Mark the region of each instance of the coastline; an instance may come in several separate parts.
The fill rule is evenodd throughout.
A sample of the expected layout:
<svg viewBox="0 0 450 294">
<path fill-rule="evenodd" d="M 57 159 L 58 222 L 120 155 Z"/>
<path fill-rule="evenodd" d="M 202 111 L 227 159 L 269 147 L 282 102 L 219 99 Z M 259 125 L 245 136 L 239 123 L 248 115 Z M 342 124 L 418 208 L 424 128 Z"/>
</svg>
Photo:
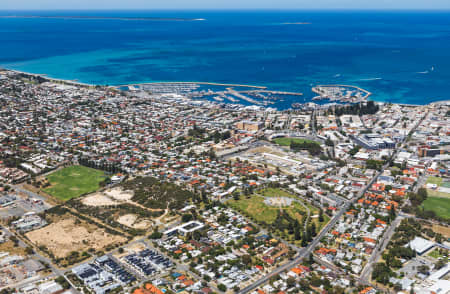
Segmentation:
<svg viewBox="0 0 450 294">
<path fill-rule="evenodd" d="M 114 89 L 117 89 L 121 87 L 132 86 L 146 85 L 155 84 L 196 84 L 203 85 L 224 86 L 245 87 L 259 89 L 264 90 L 268 88 L 265 86 L 261 86 L 241 84 L 226 83 L 204 82 L 177 81 L 151 82 L 135 83 L 115 85 L 108 85 L 90 84 L 81 82 L 74 80 L 70 80 L 50 77 L 45 74 L 39 74 L 10 69 L 4 67 L 0 67 L 0 72 L 3 71 L 12 72 L 17 74 L 21 74 L 44 79 L 50 82 L 63 83 L 63 84 L 79 86 L 86 87 L 106 87 Z M 446 99 L 423 104 L 396 103 L 394 102 L 379 101 L 371 100 L 377 103 L 382 103 L 386 104 L 389 103 L 403 106 L 412 107 L 428 106 L 429 105 L 445 103 L 450 103 L 450 99 Z M 346 85 L 352 87 L 359 88 L 358 86 L 350 85 Z M 281 109 L 281 111 L 288 110 L 291 108 Z M 368 98 L 367 101 L 371 101 Z M 371 94 L 373 93 L 366 91 Z"/>
<path fill-rule="evenodd" d="M 9 17 L 0 20 L 5 29 L 4 36 L 9 42 L 2 46 L 0 66 L 43 75 L 84 84 L 105 85 L 138 84 L 152 82 L 213 82 L 258 85 L 274 90 L 304 93 L 304 97 L 281 96 L 275 103 L 278 109 L 287 109 L 294 103 L 310 102 L 314 95 L 311 91 L 312 85 L 345 84 L 358 86 L 373 93 L 369 100 L 420 105 L 449 98 L 447 84 L 450 68 L 446 58 L 439 60 L 435 56 L 448 56 L 450 40 L 443 39 L 443 31 L 448 25 L 447 18 L 436 19 L 435 15 L 423 14 L 423 19 L 433 19 L 433 24 L 425 22 L 422 33 L 414 30 L 407 32 L 401 29 L 415 22 L 413 17 L 382 13 L 378 16 L 345 15 L 341 13 L 233 12 L 210 12 L 194 10 L 185 12 L 108 10 L 82 11 L 5 11 L 1 14 Z M 206 18 L 205 22 L 100 21 L 87 18 L 104 19 L 178 18 L 183 19 Z M 85 20 L 52 20 L 45 17 L 79 18 Z M 36 39 L 36 31 L 49 32 Z M 329 30 L 335 31 L 335 38 L 329 38 Z M 393 32 L 398 33 L 398 38 L 392 39 Z M 383 18 L 384 22 L 373 22 L 378 18 Z M 217 87 L 201 85 L 201 89 Z M 22 20 L 19 16 L 32 16 Z M 247 46 L 240 46 L 243 39 Z M 285 22 L 293 25 L 280 26 Z M 22 40 L 30 40 L 25 45 Z M 330 101 L 317 102 L 322 104 Z"/>
<path fill-rule="evenodd" d="M 92 87 L 99 86 L 99 85 L 90 84 L 81 82 L 74 80 L 61 79 L 50 77 L 45 74 L 40 74 L 32 73 L 16 70 L 0 67 L 0 71 L 6 71 L 13 72 L 18 74 L 22 74 L 39 78 L 45 79 L 49 81 L 60 82 L 60 83 L 69 84 L 88 87 Z"/>
</svg>

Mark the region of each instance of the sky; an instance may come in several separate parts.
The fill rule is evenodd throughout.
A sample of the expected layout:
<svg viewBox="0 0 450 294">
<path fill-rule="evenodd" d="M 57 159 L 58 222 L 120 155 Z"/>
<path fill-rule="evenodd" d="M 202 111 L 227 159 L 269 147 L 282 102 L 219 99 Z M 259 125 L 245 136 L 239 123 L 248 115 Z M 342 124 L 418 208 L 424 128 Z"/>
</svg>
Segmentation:
<svg viewBox="0 0 450 294">
<path fill-rule="evenodd" d="M 67 10 L 86 9 L 90 10 L 99 9 L 174 9 L 180 10 L 193 9 L 402 9 L 406 10 L 415 9 L 424 9 L 431 10 L 450 9 L 450 0 L 313 0 L 210 0 L 0 0 L 0 10 L 37 10 L 62 9 Z"/>
</svg>

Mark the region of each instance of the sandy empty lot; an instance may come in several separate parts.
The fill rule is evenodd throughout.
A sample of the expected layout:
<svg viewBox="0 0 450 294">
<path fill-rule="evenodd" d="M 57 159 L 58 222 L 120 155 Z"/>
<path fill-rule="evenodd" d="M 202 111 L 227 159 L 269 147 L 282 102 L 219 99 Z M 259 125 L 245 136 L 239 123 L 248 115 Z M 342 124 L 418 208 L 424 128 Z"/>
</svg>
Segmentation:
<svg viewBox="0 0 450 294">
<path fill-rule="evenodd" d="M 131 191 L 124 191 L 120 188 L 113 188 L 113 189 L 105 191 L 104 194 L 116 200 L 121 201 L 127 201 L 131 200 L 133 196 L 133 192 Z"/>
<path fill-rule="evenodd" d="M 104 206 L 113 205 L 125 202 L 133 203 L 131 200 L 134 194 L 130 191 L 124 191 L 120 188 L 114 188 L 103 192 L 98 192 L 88 196 L 82 199 L 82 204 L 90 206 Z"/>
<path fill-rule="evenodd" d="M 120 216 L 117 220 L 117 222 L 121 224 L 132 228 L 139 229 L 148 229 L 152 224 L 152 222 L 148 220 L 138 220 L 138 219 L 137 215 L 133 214 L 128 214 Z"/>
<path fill-rule="evenodd" d="M 66 214 L 60 218 L 60 220 L 40 229 L 27 233 L 26 236 L 34 243 L 39 246 L 45 246 L 57 257 L 64 257 L 73 251 L 85 251 L 91 248 L 98 250 L 102 249 L 110 244 L 127 241 L 124 237 L 107 233 L 102 229 L 94 225 L 88 224 L 83 221 L 76 223 L 76 217 Z"/>
<path fill-rule="evenodd" d="M 82 199 L 82 203 L 85 205 L 90 206 L 105 206 L 118 204 L 118 202 L 113 200 L 102 193 L 96 193 L 91 195 L 90 195 Z"/>
<path fill-rule="evenodd" d="M 280 150 L 274 150 L 274 149 L 270 147 L 262 146 L 263 147 L 259 147 L 251 149 L 246 152 L 246 154 L 259 154 L 266 153 L 273 154 L 279 156 L 285 156 L 288 154 L 278 151 Z"/>
<path fill-rule="evenodd" d="M 432 227 L 433 231 L 434 231 L 441 234 L 446 238 L 450 238 L 450 227 L 448 227 L 437 225 L 434 224 Z"/>
</svg>

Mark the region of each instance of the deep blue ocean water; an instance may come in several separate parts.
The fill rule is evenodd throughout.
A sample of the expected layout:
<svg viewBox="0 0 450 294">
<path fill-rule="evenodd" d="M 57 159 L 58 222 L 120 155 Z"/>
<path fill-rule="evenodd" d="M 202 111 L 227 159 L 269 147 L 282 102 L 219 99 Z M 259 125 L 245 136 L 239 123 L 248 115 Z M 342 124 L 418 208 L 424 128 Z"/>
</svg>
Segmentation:
<svg viewBox="0 0 450 294">
<path fill-rule="evenodd" d="M 362 87 L 373 93 L 371 100 L 415 104 L 425 104 L 433 101 L 449 99 L 450 77 L 450 12 L 334 11 L 217 11 L 127 11 L 15 12 L 2 11 L 0 15 L 50 15 L 182 18 L 191 19 L 203 18 L 205 21 L 194 21 L 48 18 L 0 18 L 0 66 L 7 68 L 89 83 L 113 85 L 157 81 L 191 81 L 237 83 L 267 86 L 272 89 L 303 92 L 307 99 L 313 97 L 311 86 L 318 84 L 350 84 Z M 288 108 L 293 101 L 278 102 L 277 108 Z"/>
</svg>

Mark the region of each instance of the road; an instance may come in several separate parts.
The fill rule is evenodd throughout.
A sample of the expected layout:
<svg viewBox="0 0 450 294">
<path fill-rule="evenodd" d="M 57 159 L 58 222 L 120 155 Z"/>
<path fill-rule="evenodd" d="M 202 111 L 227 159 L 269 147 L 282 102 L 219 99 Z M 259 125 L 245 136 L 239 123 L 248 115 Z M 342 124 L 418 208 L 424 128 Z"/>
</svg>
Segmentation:
<svg viewBox="0 0 450 294">
<path fill-rule="evenodd" d="M 315 124 L 316 122 L 316 108 L 315 106 L 312 114 L 310 123 L 311 125 L 312 130 L 311 130 L 313 135 L 315 136 L 316 134 Z"/>
<path fill-rule="evenodd" d="M 420 176 L 413 190 L 414 193 L 417 193 L 418 189 L 424 186 L 426 183 L 428 177 L 427 175 L 424 175 Z"/>
<path fill-rule="evenodd" d="M 29 284 L 30 283 L 35 282 L 41 279 L 42 279 L 42 277 L 38 275 L 31 277 L 23 280 L 19 282 L 13 284 L 9 284 L 2 287 L 0 287 L 0 290 L 5 289 L 19 289 Z"/>
<path fill-rule="evenodd" d="M 366 286 L 368 283 L 364 281 L 363 281 L 358 277 L 356 277 L 352 274 L 345 271 L 334 264 L 320 258 L 314 255 L 314 261 L 320 265 L 324 266 L 334 271 L 334 273 L 336 273 L 344 276 L 346 275 L 354 279 L 357 284 Z M 377 288 L 377 287 L 372 285 L 376 290 Z"/>
<path fill-rule="evenodd" d="M 244 294 L 242 293 L 247 293 L 265 283 L 270 280 L 270 278 L 279 274 L 295 266 L 300 263 L 303 258 L 308 256 L 314 249 L 320 241 L 337 222 L 339 219 L 348 208 L 350 203 L 346 203 L 346 204 L 330 221 L 321 231 L 311 243 L 306 247 L 300 250 L 297 257 L 291 261 L 279 267 L 268 274 L 262 278 L 256 281 L 252 284 L 242 289 L 239 293 Z"/>
<path fill-rule="evenodd" d="M 274 270 L 262 278 L 256 281 L 252 284 L 242 289 L 239 293 L 242 294 L 247 293 L 269 281 L 271 277 L 275 276 L 291 268 L 300 263 L 302 259 L 312 253 L 314 249 L 319 243 L 322 238 L 331 230 L 341 217 L 348 209 L 350 205 L 355 203 L 358 199 L 362 197 L 378 178 L 382 173 L 389 165 L 388 161 L 382 168 L 369 182 L 351 201 L 347 201 L 339 211 L 321 231 L 308 246 L 300 250 L 298 255 L 295 259 L 284 265 Z M 394 153 L 392 158 L 396 158 L 395 157 L 399 151 L 397 149 Z"/>
<path fill-rule="evenodd" d="M 369 281 L 371 272 L 372 272 L 373 266 L 379 259 L 382 254 L 386 248 L 390 240 L 394 234 L 396 229 L 400 224 L 403 217 L 401 216 L 397 216 L 384 233 L 382 238 L 380 239 L 371 256 L 369 260 L 362 271 L 360 276 L 360 280 L 366 283 L 370 282 Z"/>
<path fill-rule="evenodd" d="M 33 204 L 24 199 L 17 200 L 17 204 L 21 206 L 24 209 L 28 211 L 33 211 L 37 213 L 43 212 L 44 211 L 52 207 L 43 196 L 37 194 L 33 192 L 16 185 L 12 185 L 12 188 L 17 192 L 21 193 L 25 195 L 30 199 L 36 199 L 41 200 L 43 204 Z M 18 198 L 23 198 L 19 196 Z"/>
<path fill-rule="evenodd" d="M 34 258 L 45 264 L 47 264 L 53 273 L 51 277 L 63 276 L 68 282 L 71 285 L 73 293 L 77 294 L 81 294 L 76 287 L 66 275 L 74 267 L 78 264 L 68 267 L 63 270 L 54 265 L 53 261 L 45 256 L 39 253 L 37 246 L 28 242 L 20 234 L 16 234 L 8 229 L 7 227 L 3 226 L 2 229 L 7 235 L 12 235 L 16 236 L 19 242 L 19 246 L 24 248 L 28 246 L 32 247 L 35 253 L 30 256 Z M 42 196 L 17 186 L 13 186 L 16 191 L 21 192 L 25 194 L 29 197 L 38 199 L 45 200 Z M 28 279 L 17 283 L 17 287 L 25 286 L 26 284 L 38 279 L 40 279 L 43 277 L 36 276 L 32 279 Z M 120 247 L 123 248 L 129 246 L 138 242 L 143 242 L 145 245 L 145 238 L 141 238 L 141 239 L 133 241 Z M 94 260 L 98 256 L 93 256 L 88 259 L 83 261 L 83 263 L 90 262 Z M 167 227 L 173 227 L 180 224 L 180 220 L 176 222 L 171 224 Z M 43 205 L 40 205 L 42 210 L 50 208 Z M 108 254 L 112 254 L 120 249 L 118 248 Z M 38 210 L 34 206 L 33 205 L 34 211 Z"/>
<path fill-rule="evenodd" d="M 81 294 L 76 288 L 70 280 L 66 277 L 65 273 L 53 265 L 52 261 L 48 258 L 42 255 L 38 252 L 33 244 L 29 244 L 34 248 L 35 253 L 31 256 L 45 264 L 48 264 L 54 275 L 61 276 L 62 276 L 66 279 L 73 289 L 73 293 L 80 294 Z M 26 241 L 21 235 L 17 234 L 15 234 L 5 227 L 2 227 L 2 230 L 7 233 L 7 234 L 16 236 L 19 242 L 19 246 L 23 247 L 24 248 L 28 246 L 29 245 Z M 23 281 L 19 284 L 22 286 L 24 285 L 24 281 Z"/>
<path fill-rule="evenodd" d="M 394 234 L 396 229 L 405 217 L 402 213 L 399 213 L 395 220 L 391 224 L 388 229 L 384 232 L 382 239 L 378 243 L 373 253 L 368 262 L 361 273 L 360 278 L 363 282 L 368 282 L 371 273 L 373 268 L 373 265 L 377 262 L 389 243 L 390 240 Z M 421 176 L 418 181 L 414 189 L 414 193 L 424 184 L 426 180 L 426 176 Z M 394 160 L 403 146 L 403 144 L 407 142 L 406 138 L 395 151 L 392 156 L 390 160 Z M 411 130 L 410 134 L 414 133 L 416 129 L 424 119 L 428 116 L 428 111 L 416 124 Z M 377 176 L 388 167 L 389 163 L 388 161 L 383 167 L 381 172 Z"/>
<path fill-rule="evenodd" d="M 360 192 L 351 201 L 347 201 L 337 213 L 323 229 L 319 233 L 307 247 L 298 250 L 298 255 L 291 261 L 277 268 L 265 276 L 239 291 L 242 294 L 247 293 L 260 286 L 266 283 L 273 277 L 295 266 L 300 263 L 302 259 L 310 255 L 321 240 L 336 224 L 342 216 L 349 208 L 353 204 L 366 193 L 366 192 L 378 178 L 381 173 L 389 166 L 389 160 L 382 168 Z M 401 221 L 402 217 L 400 214 L 386 231 L 377 246 L 369 261 L 363 270 L 359 280 L 364 282 L 368 280 L 373 264 L 377 261 L 389 242 L 393 235 L 397 226 Z M 54 266 L 51 260 L 37 252 L 33 256 L 39 260 L 49 265 L 54 274 L 65 277 L 73 289 L 74 293 L 79 293 L 75 287 L 65 274 L 68 270 L 63 271 Z M 13 186 L 16 190 L 26 194 L 30 197 L 40 199 L 46 201 L 43 197 L 32 192 L 21 188 L 17 186 Z M 313 137 L 316 137 L 316 131 L 314 126 L 315 116 L 315 110 L 313 111 L 311 124 Z M 401 144 L 394 152 L 391 157 L 391 161 L 396 157 L 403 144 Z M 418 125 L 428 116 L 427 112 L 418 123 L 413 128 L 410 133 L 414 132 Z M 265 145 L 265 143 L 256 141 L 249 145 L 249 147 L 256 146 Z M 142 238 L 134 242 L 143 242 L 149 246 Z M 190 273 L 187 266 L 181 267 Z M 178 263 L 175 264 L 179 267 Z"/>
</svg>

